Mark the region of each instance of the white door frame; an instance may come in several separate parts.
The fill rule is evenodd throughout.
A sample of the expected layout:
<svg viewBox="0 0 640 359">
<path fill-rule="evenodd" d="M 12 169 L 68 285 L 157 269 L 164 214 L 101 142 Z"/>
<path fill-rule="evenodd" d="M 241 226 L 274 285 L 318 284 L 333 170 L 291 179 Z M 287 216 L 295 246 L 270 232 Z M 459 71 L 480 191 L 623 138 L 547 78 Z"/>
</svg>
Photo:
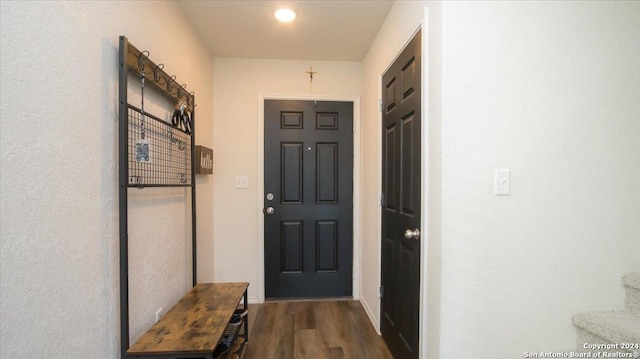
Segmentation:
<svg viewBox="0 0 640 359">
<path fill-rule="evenodd" d="M 353 262 L 353 276 L 352 291 L 354 300 L 359 300 L 360 294 L 360 263 L 361 241 L 361 182 L 360 119 L 360 96 L 315 95 L 311 94 L 258 94 L 258 119 L 257 142 L 258 151 L 257 168 L 257 201 L 260 212 L 258 215 L 257 258 L 257 303 L 263 303 L 265 299 L 264 241 L 264 216 L 262 212 L 264 200 L 264 106 L 265 100 L 344 101 L 353 103 L 353 148 L 354 152 L 353 165 Z"/>
</svg>

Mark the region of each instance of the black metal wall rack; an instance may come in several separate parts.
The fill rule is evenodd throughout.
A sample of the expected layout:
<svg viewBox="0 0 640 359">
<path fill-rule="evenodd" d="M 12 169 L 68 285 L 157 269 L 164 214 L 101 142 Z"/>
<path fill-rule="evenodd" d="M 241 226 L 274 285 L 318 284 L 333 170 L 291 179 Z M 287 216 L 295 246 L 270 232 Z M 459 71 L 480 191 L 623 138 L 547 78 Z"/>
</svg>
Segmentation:
<svg viewBox="0 0 640 359">
<path fill-rule="evenodd" d="M 128 188 L 163 187 L 191 187 L 192 272 L 193 286 L 197 283 L 196 211 L 195 154 L 195 94 L 187 91 L 185 86 L 177 82 L 175 76 L 168 75 L 164 70 L 164 64 L 157 64 L 150 60 L 148 52 L 139 50 L 129 42 L 125 36 L 120 36 L 119 41 L 119 216 L 120 238 L 120 298 L 121 328 L 121 358 L 125 358 L 129 343 L 129 297 L 128 216 Z M 187 119 L 190 123 L 168 123 L 150 114 L 128 102 L 128 76 L 130 72 L 139 76 L 142 84 L 148 83 L 170 100 L 184 104 L 185 109 L 190 115 Z M 141 137 L 148 142 L 150 162 L 141 162 L 136 159 L 135 146 Z"/>
</svg>

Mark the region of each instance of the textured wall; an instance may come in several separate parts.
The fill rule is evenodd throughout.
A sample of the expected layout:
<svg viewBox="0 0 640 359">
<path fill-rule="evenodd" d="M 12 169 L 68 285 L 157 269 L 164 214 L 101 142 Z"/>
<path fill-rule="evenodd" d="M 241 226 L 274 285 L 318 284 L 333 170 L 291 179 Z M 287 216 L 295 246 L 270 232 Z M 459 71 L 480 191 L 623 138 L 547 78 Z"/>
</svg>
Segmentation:
<svg viewBox="0 0 640 359">
<path fill-rule="evenodd" d="M 640 263 L 640 140 L 640 3 L 636 2 L 444 2 L 443 7 L 444 46 L 443 50 L 442 205 L 442 358 L 520 358 L 526 352 L 575 350 L 575 333 L 570 316 L 578 311 L 623 309 L 624 292 L 619 280 L 624 273 L 638 270 Z M 511 168 L 511 197 L 493 196 L 493 171 L 497 168 Z"/>
<path fill-rule="evenodd" d="M 107 2 L 1 1 L 1 189 L 1 259 L 0 311 L 1 323 L 0 358 L 33 358 L 45 355 L 50 358 L 119 358 L 119 322 L 117 146 L 118 35 L 126 35 L 135 46 L 149 50 L 153 59 L 166 64 L 166 69 L 196 92 L 198 104 L 198 143 L 212 146 L 212 61 L 173 2 Z M 131 292 L 132 336 L 138 335 L 152 322 L 155 309 L 161 305 L 167 309 L 190 286 L 189 217 L 189 197 L 184 190 L 158 190 L 131 191 L 130 235 L 132 260 Z M 204 240 L 212 241 L 211 197 L 198 203 L 202 213 L 198 230 Z M 211 192 L 211 180 L 198 178 L 204 193 Z M 203 276 L 212 277 L 212 265 L 202 267 Z"/>
</svg>

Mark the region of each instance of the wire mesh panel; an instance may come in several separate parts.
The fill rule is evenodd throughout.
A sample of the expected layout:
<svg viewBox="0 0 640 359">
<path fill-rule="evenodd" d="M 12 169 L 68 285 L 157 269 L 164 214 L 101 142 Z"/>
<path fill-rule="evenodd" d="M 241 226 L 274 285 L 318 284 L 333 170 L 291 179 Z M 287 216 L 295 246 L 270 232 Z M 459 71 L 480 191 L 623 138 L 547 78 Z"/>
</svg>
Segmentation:
<svg viewBox="0 0 640 359">
<path fill-rule="evenodd" d="M 128 105 L 128 153 L 129 187 L 138 187 L 183 186 L 188 187 L 192 186 L 191 175 L 191 148 L 192 136 L 188 133 L 171 125 L 154 116 L 142 111 L 134 106 Z M 148 157 L 141 159 L 139 148 L 141 144 L 148 144 Z"/>
</svg>

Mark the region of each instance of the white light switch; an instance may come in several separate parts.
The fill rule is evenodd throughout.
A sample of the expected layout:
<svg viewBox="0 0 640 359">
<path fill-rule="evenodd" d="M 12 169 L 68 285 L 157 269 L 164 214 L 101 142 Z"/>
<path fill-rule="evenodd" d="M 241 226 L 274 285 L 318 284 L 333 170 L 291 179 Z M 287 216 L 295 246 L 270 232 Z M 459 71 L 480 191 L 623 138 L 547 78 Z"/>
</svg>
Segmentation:
<svg viewBox="0 0 640 359">
<path fill-rule="evenodd" d="M 506 196 L 510 195 L 510 169 L 496 169 L 494 176 L 494 195 L 498 196 L 499 195 Z"/>
<path fill-rule="evenodd" d="M 246 176 L 236 176 L 235 179 L 235 188 L 238 189 L 248 189 L 249 187 L 248 181 L 248 177 Z"/>
</svg>

